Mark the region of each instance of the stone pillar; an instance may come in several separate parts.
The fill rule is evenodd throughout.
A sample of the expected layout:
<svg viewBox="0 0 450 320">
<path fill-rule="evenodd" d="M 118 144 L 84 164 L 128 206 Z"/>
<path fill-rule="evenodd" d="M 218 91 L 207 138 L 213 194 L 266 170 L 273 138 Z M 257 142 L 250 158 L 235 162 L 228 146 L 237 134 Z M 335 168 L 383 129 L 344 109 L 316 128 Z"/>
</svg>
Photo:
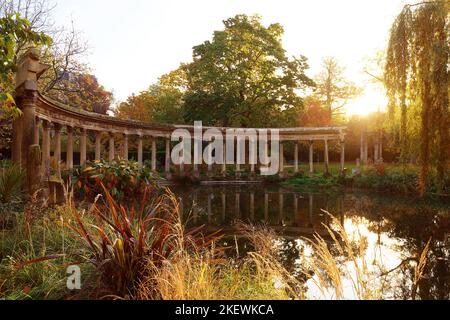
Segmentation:
<svg viewBox="0 0 450 320">
<path fill-rule="evenodd" d="M 284 146 L 282 142 L 283 141 L 280 141 L 279 148 L 279 165 L 280 175 L 283 175 L 284 169 Z"/>
<path fill-rule="evenodd" d="M 151 139 L 151 169 L 152 171 L 156 171 L 156 139 L 157 138 L 153 137 Z"/>
<path fill-rule="evenodd" d="M 38 144 L 34 144 L 29 147 L 28 153 L 27 170 L 27 182 L 28 196 L 33 197 L 39 188 L 41 178 L 40 175 L 40 164 L 42 160 L 41 157 L 41 150 Z"/>
<path fill-rule="evenodd" d="M 344 138 L 341 138 L 340 142 L 341 148 L 341 156 L 340 161 L 341 169 L 341 173 L 344 173 L 345 163 L 345 142 Z"/>
<path fill-rule="evenodd" d="M 124 160 L 128 160 L 128 135 L 126 134 L 124 134 L 123 151 L 123 158 Z"/>
<path fill-rule="evenodd" d="M 67 136 L 66 155 L 66 168 L 70 170 L 73 169 L 73 129 L 71 126 L 67 126 L 66 128 L 67 132 Z"/>
<path fill-rule="evenodd" d="M 142 166 L 143 164 L 143 138 L 140 134 L 138 137 L 138 158 L 137 160 L 139 165 Z"/>
<path fill-rule="evenodd" d="M 379 142 L 378 140 L 379 148 L 379 160 L 382 161 L 383 161 L 383 132 L 381 129 L 379 132 Z"/>
<path fill-rule="evenodd" d="M 296 140 L 294 150 L 294 172 L 297 173 L 299 172 L 298 159 L 298 154 L 299 144 Z"/>
<path fill-rule="evenodd" d="M 115 146 L 114 137 L 114 133 L 110 132 L 109 135 L 109 154 L 108 158 L 109 162 L 112 162 L 114 160 L 115 156 Z"/>
<path fill-rule="evenodd" d="M 224 138 L 223 141 L 224 145 L 223 143 L 223 162 L 221 172 L 222 170 L 222 176 L 225 177 L 226 177 L 226 138 Z"/>
<path fill-rule="evenodd" d="M 101 140 L 102 132 L 98 131 L 95 134 L 95 161 L 100 161 L 101 159 Z"/>
<path fill-rule="evenodd" d="M 367 164 L 368 158 L 368 138 L 366 133 L 364 140 L 364 152 L 363 156 L 364 156 L 363 160 L 363 164 Z"/>
<path fill-rule="evenodd" d="M 41 124 L 41 120 L 40 119 L 36 117 L 35 122 L 34 139 L 34 144 L 40 145 L 39 144 L 39 139 L 40 141 L 39 132 L 39 125 Z"/>
<path fill-rule="evenodd" d="M 35 47 L 25 52 L 17 63 L 17 70 L 15 80 L 15 100 L 22 113 L 20 117 L 14 120 L 13 127 L 13 158 L 14 162 L 21 165 L 24 169 L 28 168 L 27 162 L 29 147 L 34 144 L 35 140 L 36 112 L 37 90 L 38 92 L 37 81 L 41 74 L 49 67 L 39 62 L 39 52 Z M 31 170 L 34 172 L 38 172 L 38 170 Z M 31 180 L 36 180 L 35 177 Z"/>
<path fill-rule="evenodd" d="M 363 165 L 364 163 L 364 135 L 364 131 L 361 131 L 360 144 L 360 160 Z"/>
<path fill-rule="evenodd" d="M 310 140 L 309 143 L 309 173 L 312 174 L 314 173 L 313 155 L 313 140 Z"/>
<path fill-rule="evenodd" d="M 165 172 L 166 178 L 170 178 L 170 159 L 171 155 L 170 144 L 170 140 L 171 139 L 167 138 L 165 140 Z"/>
<path fill-rule="evenodd" d="M 81 128 L 80 131 L 80 164 L 81 166 L 85 166 L 86 165 L 87 155 L 87 131 L 85 128 Z"/>
<path fill-rule="evenodd" d="M 326 138 L 324 141 L 324 155 L 325 173 L 327 175 L 329 175 L 329 156 L 328 141 Z"/>
<path fill-rule="evenodd" d="M 379 158 L 378 140 L 379 139 L 375 138 L 374 145 L 374 162 L 377 162 Z"/>
<path fill-rule="evenodd" d="M 53 125 L 55 134 L 54 136 L 55 142 L 54 157 L 56 164 L 57 175 L 60 177 L 61 175 L 61 164 L 60 166 L 61 160 L 61 125 L 57 123 Z"/>
<path fill-rule="evenodd" d="M 46 178 L 49 176 L 50 172 L 50 124 L 47 120 L 43 120 L 42 125 L 43 129 L 42 146 L 42 165 L 41 167 L 42 171 L 41 176 L 42 174 L 42 178 Z"/>
</svg>

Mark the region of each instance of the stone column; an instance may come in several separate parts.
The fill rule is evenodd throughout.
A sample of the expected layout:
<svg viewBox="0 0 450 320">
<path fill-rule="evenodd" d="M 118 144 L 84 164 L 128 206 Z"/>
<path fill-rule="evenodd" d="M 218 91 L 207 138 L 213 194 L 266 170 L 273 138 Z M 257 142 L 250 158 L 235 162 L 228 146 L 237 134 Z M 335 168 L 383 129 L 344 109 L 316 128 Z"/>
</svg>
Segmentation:
<svg viewBox="0 0 450 320">
<path fill-rule="evenodd" d="M 363 164 L 367 164 L 368 158 L 368 139 L 367 134 L 365 134 L 364 145 L 364 152 L 363 156 L 364 156 L 363 160 Z"/>
<path fill-rule="evenodd" d="M 294 172 L 297 173 L 299 172 L 298 159 L 298 154 L 299 144 L 296 140 L 295 144 L 294 153 Z"/>
<path fill-rule="evenodd" d="M 124 160 L 128 160 L 128 135 L 126 134 L 124 134 L 123 151 L 123 158 Z"/>
<path fill-rule="evenodd" d="M 284 169 L 284 146 L 282 142 L 283 141 L 280 141 L 279 150 L 279 165 L 280 175 L 283 175 Z"/>
<path fill-rule="evenodd" d="M 360 161 L 362 165 L 364 162 L 364 133 L 365 132 L 361 131 L 360 142 Z"/>
<path fill-rule="evenodd" d="M 313 140 L 310 140 L 309 143 L 309 173 L 312 174 L 314 173 L 313 155 Z"/>
<path fill-rule="evenodd" d="M 224 143 L 223 146 L 223 162 L 221 172 L 222 170 L 222 176 L 225 177 L 226 177 L 226 138 L 224 138 L 223 143 Z"/>
<path fill-rule="evenodd" d="M 165 172 L 166 178 L 170 178 L 170 159 L 171 155 L 170 144 L 170 140 L 171 139 L 167 138 L 165 140 Z"/>
<path fill-rule="evenodd" d="M 29 147 L 34 144 L 35 140 L 36 112 L 37 90 L 38 92 L 37 81 L 41 74 L 49 67 L 40 63 L 39 58 L 40 53 L 35 47 L 25 52 L 21 57 L 17 63 L 17 70 L 15 80 L 15 100 L 22 113 L 18 119 L 14 120 L 13 127 L 13 158 L 14 162 L 21 165 L 24 169 L 28 168 L 27 162 Z M 32 170 L 33 175 L 39 170 Z M 36 177 L 30 177 L 31 180 L 36 180 Z M 35 162 L 35 154 L 33 160 Z"/>
<path fill-rule="evenodd" d="M 43 120 L 42 125 L 43 129 L 42 146 L 42 176 L 43 178 L 47 178 L 49 176 L 50 172 L 50 124 L 47 120 Z"/>
<path fill-rule="evenodd" d="M 109 156 L 108 155 L 109 162 L 112 162 L 114 160 L 115 156 L 115 148 L 114 137 L 114 133 L 110 132 L 109 135 L 109 154 L 108 152 Z"/>
<path fill-rule="evenodd" d="M 102 132 L 98 131 L 95 134 L 95 161 L 100 161 L 101 159 L 101 140 Z"/>
<path fill-rule="evenodd" d="M 138 137 L 138 158 L 137 160 L 139 165 L 142 166 L 143 164 L 143 138 L 140 134 Z"/>
<path fill-rule="evenodd" d="M 41 124 L 41 120 L 40 119 L 36 117 L 35 122 L 34 139 L 34 144 L 40 145 L 39 144 L 39 139 L 40 141 L 39 132 L 39 125 Z"/>
<path fill-rule="evenodd" d="M 85 166 L 86 165 L 87 155 L 87 131 L 85 128 L 81 128 L 80 131 L 80 164 L 81 166 Z"/>
<path fill-rule="evenodd" d="M 56 164 L 57 175 L 60 177 L 61 175 L 61 170 L 60 166 L 61 160 L 61 125 L 57 123 L 55 123 L 53 127 L 54 127 L 55 136 L 54 134 L 55 143 L 54 156 L 54 157 Z"/>
<path fill-rule="evenodd" d="M 156 171 L 156 139 L 157 138 L 153 137 L 151 139 L 151 167 L 152 171 Z"/>
<path fill-rule="evenodd" d="M 345 163 L 345 142 L 344 138 L 341 138 L 340 142 L 341 148 L 341 157 L 340 161 L 341 169 L 341 173 L 344 173 Z"/>
<path fill-rule="evenodd" d="M 67 132 L 67 136 L 66 155 L 66 168 L 70 170 L 73 169 L 73 129 L 71 126 L 67 126 L 66 128 Z"/>
<path fill-rule="evenodd" d="M 329 175 L 329 156 L 328 141 L 326 138 L 324 141 L 324 155 L 325 173 L 327 175 Z"/>
</svg>

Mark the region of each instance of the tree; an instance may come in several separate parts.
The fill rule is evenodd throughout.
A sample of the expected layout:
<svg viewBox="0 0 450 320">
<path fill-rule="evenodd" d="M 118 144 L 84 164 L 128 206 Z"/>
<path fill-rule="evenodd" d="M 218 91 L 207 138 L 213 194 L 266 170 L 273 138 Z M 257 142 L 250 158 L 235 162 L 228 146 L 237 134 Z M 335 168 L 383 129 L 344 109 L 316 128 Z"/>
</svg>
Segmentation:
<svg viewBox="0 0 450 320">
<path fill-rule="evenodd" d="M 317 87 L 316 94 L 328 111 L 329 122 L 331 123 L 334 116 L 342 114 L 342 110 L 350 99 L 355 98 L 362 91 L 352 83 L 344 78 L 344 69 L 339 64 L 337 60 L 333 57 L 327 57 L 323 59 L 322 70 L 317 76 L 315 80 Z"/>
<path fill-rule="evenodd" d="M 26 42 L 35 46 L 38 45 L 49 45 L 51 42 L 51 38 L 47 35 L 41 32 L 36 32 L 31 29 L 29 21 L 21 17 L 20 14 L 8 15 L 0 17 L 0 104 L 0 116 L 5 120 L 21 114 L 15 105 L 13 97 L 14 85 L 14 73 L 17 67 L 17 61 L 15 58 L 15 51 L 17 43 Z"/>
<path fill-rule="evenodd" d="M 89 73 L 88 67 L 82 61 L 88 50 L 88 46 L 86 42 L 82 40 L 80 33 L 75 29 L 73 21 L 69 28 L 62 27 L 55 24 L 52 18 L 52 14 L 56 6 L 47 0 L 4 0 L 0 5 L 0 16 L 14 15 L 18 13 L 29 22 L 29 29 L 34 32 L 39 33 L 44 33 L 50 36 L 53 40 L 48 49 L 43 53 L 42 62 L 51 66 L 43 75 L 38 83 L 40 92 L 56 100 L 64 95 L 64 93 L 73 93 L 65 82 L 68 74 L 74 75 L 85 74 Z M 24 39 L 18 39 L 14 46 L 14 54 L 13 58 L 14 64 L 23 53 L 27 51 L 34 44 Z"/>
<path fill-rule="evenodd" d="M 435 164 L 438 190 L 442 192 L 447 173 L 447 164 L 449 153 L 449 131 L 450 127 L 449 112 L 449 12 L 450 4 L 445 1 L 430 1 L 411 5 L 406 5 L 393 24 L 390 35 L 385 71 L 385 79 L 389 100 L 389 108 L 392 118 L 400 108 L 400 119 L 401 151 L 403 156 L 407 149 L 407 134 L 408 126 L 419 125 L 419 141 L 415 141 L 420 145 L 420 179 L 419 190 L 422 196 L 430 185 L 430 166 Z"/>
<path fill-rule="evenodd" d="M 114 112 L 118 118 L 137 120 L 147 122 L 166 123 L 179 124 L 183 123 L 182 104 L 183 95 L 186 89 L 186 79 L 182 67 L 161 77 L 158 82 L 154 84 L 147 90 L 142 92 L 138 95 L 129 96 L 126 102 L 120 103 Z"/>
<path fill-rule="evenodd" d="M 303 56 L 288 58 L 281 42 L 281 37 L 284 31 L 280 24 L 272 24 L 267 27 L 262 25 L 259 16 L 238 15 L 224 21 L 224 30 L 214 32 L 212 41 L 207 41 L 193 48 L 193 62 L 184 67 L 187 78 L 187 89 L 184 99 L 184 117 L 186 121 L 201 120 L 207 124 L 212 125 L 249 127 L 254 126 L 271 126 L 295 124 L 298 112 L 302 106 L 302 99 L 297 95 L 297 91 L 313 86 L 313 81 L 305 75 L 305 71 L 308 67 L 307 59 Z"/>
<path fill-rule="evenodd" d="M 60 83 L 60 87 L 64 90 L 54 92 L 53 98 L 61 102 L 74 107 L 101 114 L 107 114 L 113 99 L 113 94 L 105 89 L 98 82 L 95 76 L 88 74 L 67 74 Z"/>
<path fill-rule="evenodd" d="M 329 126 L 329 114 L 327 109 L 323 107 L 322 103 L 317 97 L 313 96 L 309 96 L 304 99 L 304 111 L 300 114 L 299 119 L 298 125 L 305 127 L 310 127 Z"/>
</svg>

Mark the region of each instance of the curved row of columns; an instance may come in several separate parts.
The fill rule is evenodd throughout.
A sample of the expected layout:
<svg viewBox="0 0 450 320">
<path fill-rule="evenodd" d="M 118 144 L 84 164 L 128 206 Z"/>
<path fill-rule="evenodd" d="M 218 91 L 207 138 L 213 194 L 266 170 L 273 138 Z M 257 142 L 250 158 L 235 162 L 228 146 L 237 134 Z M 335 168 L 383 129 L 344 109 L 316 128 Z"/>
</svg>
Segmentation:
<svg viewBox="0 0 450 320">
<path fill-rule="evenodd" d="M 50 133 L 53 129 L 54 135 L 54 139 L 53 158 L 57 165 L 58 175 L 60 174 L 61 152 L 61 135 L 63 126 L 56 122 L 52 123 L 47 120 L 42 120 L 36 117 L 36 124 L 34 130 L 34 143 L 38 145 L 40 140 L 39 133 L 40 124 L 42 124 L 42 169 L 45 177 L 49 175 L 51 155 L 51 137 Z M 111 132 L 95 131 L 95 160 L 101 160 L 102 136 L 108 135 L 108 160 L 112 161 L 116 158 L 115 141 L 115 134 Z M 65 165 L 66 163 L 66 169 L 72 170 L 74 166 L 74 133 L 76 128 L 65 125 L 65 131 L 67 136 Z M 84 166 L 87 160 L 87 130 L 84 128 L 78 128 L 79 132 L 80 160 L 79 165 Z M 165 157 L 164 170 L 166 175 L 170 175 L 170 139 L 165 138 Z M 151 171 L 157 171 L 156 151 L 156 137 L 150 137 L 151 145 Z M 141 135 L 137 135 L 137 161 L 141 166 L 143 163 L 143 143 L 144 137 Z M 119 156 L 123 159 L 128 160 L 129 146 L 129 134 L 123 134 L 123 139 L 122 152 Z M 314 141 L 309 139 L 309 173 L 314 173 Z M 324 173 L 329 174 L 329 158 L 328 139 L 324 139 Z M 299 172 L 299 146 L 301 140 L 294 142 L 294 173 Z M 279 154 L 280 172 L 282 175 L 285 169 L 284 156 L 284 145 L 281 141 Z M 341 171 L 344 171 L 345 157 L 345 144 L 344 140 L 340 140 L 341 156 Z M 236 176 L 239 177 L 241 172 L 241 166 L 237 161 L 235 167 Z M 193 171 L 195 176 L 200 176 L 198 164 L 193 164 Z M 213 164 L 208 164 L 207 171 L 207 176 L 212 176 L 213 168 Z M 179 170 L 181 176 L 185 173 L 184 164 L 179 164 Z M 221 169 L 222 174 L 226 175 L 226 164 L 223 162 Z M 255 164 L 250 164 L 250 172 L 255 175 Z"/>
<path fill-rule="evenodd" d="M 34 144 L 40 144 L 40 124 L 42 127 L 42 166 L 43 176 L 48 176 L 50 173 L 51 153 L 52 149 L 51 132 L 54 131 L 53 144 L 53 158 L 57 166 L 58 175 L 60 175 L 60 164 L 63 160 L 61 156 L 61 137 L 63 126 L 56 122 L 51 122 L 47 120 L 42 120 L 36 117 L 36 124 L 34 130 Z M 64 126 L 66 134 L 66 154 L 65 165 L 66 169 L 73 169 L 74 165 L 74 156 L 75 130 L 78 129 L 79 131 L 78 137 L 79 141 L 80 166 L 85 166 L 87 159 L 87 149 L 88 131 L 84 128 L 75 128 L 71 126 Z M 95 161 L 101 160 L 102 136 L 108 136 L 108 160 L 113 161 L 116 157 L 115 138 L 115 134 L 111 132 L 95 131 Z M 151 137 L 151 169 L 156 172 L 156 137 Z M 144 137 L 138 134 L 137 161 L 141 166 L 143 163 L 143 143 Z M 121 158 L 127 160 L 129 151 L 128 143 L 129 135 L 123 133 L 123 141 Z M 170 159 L 166 159 L 165 167 L 165 171 L 169 173 Z M 170 156 L 170 141 L 166 138 L 166 150 Z"/>
</svg>

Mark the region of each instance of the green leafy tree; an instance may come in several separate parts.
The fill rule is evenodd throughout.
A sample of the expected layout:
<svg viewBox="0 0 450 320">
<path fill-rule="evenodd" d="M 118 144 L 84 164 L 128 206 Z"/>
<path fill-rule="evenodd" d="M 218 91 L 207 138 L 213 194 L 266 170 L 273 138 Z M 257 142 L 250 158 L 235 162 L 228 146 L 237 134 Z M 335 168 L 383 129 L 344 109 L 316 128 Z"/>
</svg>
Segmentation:
<svg viewBox="0 0 450 320">
<path fill-rule="evenodd" d="M 256 126 L 283 126 L 295 124 L 302 106 L 302 99 L 297 94 L 299 90 L 305 89 L 314 85 L 313 81 L 305 75 L 305 71 L 308 67 L 307 59 L 303 56 L 288 58 L 282 45 L 281 38 L 284 31 L 280 24 L 272 24 L 267 27 L 262 25 L 259 16 L 238 15 L 224 21 L 225 30 L 215 31 L 212 41 L 207 41 L 193 48 L 193 62 L 184 66 L 187 79 L 187 88 L 184 100 L 183 115 L 186 121 L 201 120 L 208 125 L 237 126 L 247 127 Z"/>
<path fill-rule="evenodd" d="M 23 18 L 18 14 L 0 17 L 0 120 L 6 121 L 20 114 L 20 112 L 15 105 L 13 97 L 14 85 L 14 74 L 17 68 L 15 55 L 16 43 L 25 41 L 30 44 L 35 46 L 40 45 L 49 45 L 52 39 L 47 35 L 41 32 L 36 32 L 31 30 L 29 21 Z"/>
<path fill-rule="evenodd" d="M 450 5 L 448 1 L 430 1 L 411 5 L 406 5 L 393 24 L 388 45 L 385 72 L 385 82 L 389 99 L 389 108 L 392 118 L 399 112 L 400 124 L 401 150 L 403 161 L 408 150 L 408 141 L 412 141 L 408 133 L 413 128 L 418 128 L 417 140 L 413 140 L 413 145 L 419 146 L 420 172 L 420 183 L 419 190 L 422 196 L 430 185 L 431 167 L 435 165 L 438 190 L 442 192 L 448 174 L 449 138 L 450 123 L 449 106 L 449 76 L 450 54 L 449 39 Z"/>
<path fill-rule="evenodd" d="M 328 111 L 329 124 L 332 122 L 333 118 L 343 114 L 342 109 L 345 107 L 349 100 L 354 98 L 361 93 L 361 89 L 357 87 L 351 82 L 344 78 L 344 69 L 339 64 L 337 60 L 333 57 L 327 57 L 323 59 L 321 72 L 318 75 L 315 80 L 317 85 L 317 89 L 315 93 L 324 106 Z"/>
</svg>

